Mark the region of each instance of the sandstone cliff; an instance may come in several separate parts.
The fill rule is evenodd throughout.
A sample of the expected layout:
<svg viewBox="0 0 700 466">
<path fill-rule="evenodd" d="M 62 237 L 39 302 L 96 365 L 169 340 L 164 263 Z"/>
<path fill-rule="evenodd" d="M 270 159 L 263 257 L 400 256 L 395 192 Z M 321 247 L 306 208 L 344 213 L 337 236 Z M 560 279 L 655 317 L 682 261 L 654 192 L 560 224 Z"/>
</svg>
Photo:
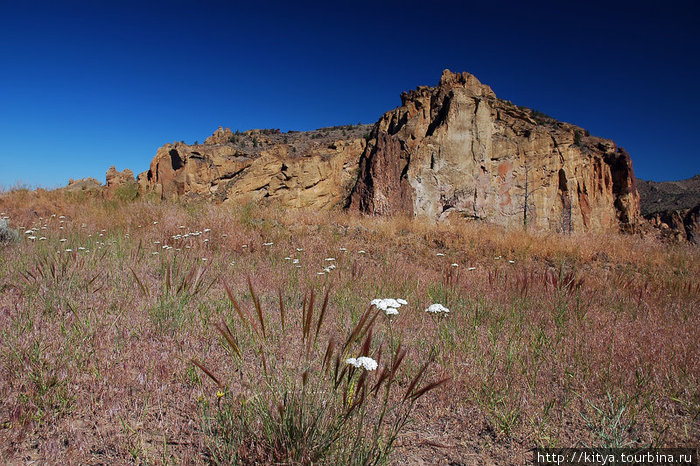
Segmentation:
<svg viewBox="0 0 700 466">
<path fill-rule="evenodd" d="M 402 105 L 381 117 L 372 130 L 367 146 L 360 160 L 359 178 L 351 196 L 350 207 L 370 214 L 406 213 L 438 219 L 453 214 L 484 220 L 508 227 L 531 227 L 554 230 L 602 231 L 633 228 L 639 218 L 639 200 L 630 156 L 611 141 L 590 136 L 581 128 L 557 121 L 537 112 L 498 99 L 492 90 L 468 73 L 454 74 L 446 69 L 437 87 L 422 87 L 402 95 Z"/>
</svg>

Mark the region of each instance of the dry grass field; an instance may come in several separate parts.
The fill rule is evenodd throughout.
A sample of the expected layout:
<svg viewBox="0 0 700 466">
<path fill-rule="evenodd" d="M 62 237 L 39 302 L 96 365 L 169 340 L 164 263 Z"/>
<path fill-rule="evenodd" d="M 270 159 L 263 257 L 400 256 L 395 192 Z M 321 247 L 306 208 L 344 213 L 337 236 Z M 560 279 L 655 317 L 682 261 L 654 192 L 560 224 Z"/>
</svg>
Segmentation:
<svg viewBox="0 0 700 466">
<path fill-rule="evenodd" d="M 566 235 L 516 232 L 457 220 L 436 225 L 405 218 L 364 217 L 342 212 L 289 211 L 251 204 L 243 206 L 110 201 L 58 191 L 13 191 L 0 194 L 0 212 L 19 233 L 19 240 L 0 247 L 0 461 L 4 464 L 48 463 L 61 464 L 190 464 L 239 462 L 245 464 L 523 464 L 534 446 L 697 446 L 700 440 L 700 254 L 696 248 L 629 236 Z M 406 300 L 394 316 L 369 304 L 375 297 Z M 369 357 L 379 364 L 373 371 L 347 364 L 346 358 Z M 424 311 L 433 303 L 444 305 L 450 313 L 434 314 Z"/>
</svg>

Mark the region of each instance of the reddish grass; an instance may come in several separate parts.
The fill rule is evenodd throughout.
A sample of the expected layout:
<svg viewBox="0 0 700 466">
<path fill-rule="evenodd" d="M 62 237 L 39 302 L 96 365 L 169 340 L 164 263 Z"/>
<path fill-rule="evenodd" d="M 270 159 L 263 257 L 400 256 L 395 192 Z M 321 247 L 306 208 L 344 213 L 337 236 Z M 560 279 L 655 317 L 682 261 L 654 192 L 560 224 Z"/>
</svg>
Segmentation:
<svg viewBox="0 0 700 466">
<path fill-rule="evenodd" d="M 64 463 L 149 462 L 205 463 L 209 460 L 201 415 L 202 400 L 216 401 L 217 385 L 190 362 L 194 358 L 228 385 L 240 377 L 231 348 L 215 327 L 227 320 L 242 352 L 250 351 L 241 315 L 261 332 L 281 325 L 280 299 L 284 302 L 287 321 L 302 313 L 304 296 L 315 289 L 318 310 L 323 303 L 323 291 L 331 284 L 324 326 L 346 335 L 376 296 L 408 299 L 395 320 L 376 322 L 374 340 L 387 342 L 399 337 L 414 367 L 401 382 L 405 389 L 430 351 L 436 356 L 430 379 L 450 377 L 452 381 L 418 400 L 413 422 L 399 438 L 393 463 L 477 463 L 522 464 L 532 446 L 634 445 L 695 446 L 700 438 L 699 348 L 700 254 L 696 248 L 619 235 L 597 236 L 507 232 L 496 227 L 456 221 L 437 225 L 406 218 L 371 218 L 336 212 L 288 211 L 269 207 L 160 204 L 141 201 L 123 204 L 53 192 L 20 190 L 0 195 L 0 211 L 9 214 L 12 227 L 38 228 L 36 242 L 25 239 L 0 251 L 0 459 L 8 464 L 38 460 Z M 602 414 L 622 412 L 623 424 L 613 432 L 603 429 Z M 434 301 L 449 307 L 449 316 L 436 320 L 422 311 Z M 338 268 L 319 276 L 331 256 Z M 202 234 L 175 241 L 172 236 L 197 231 Z M 227 295 L 226 286 L 240 307 L 240 317 Z M 259 303 L 250 299 L 250 287 L 256 291 Z M 299 258 L 301 269 L 284 257 Z M 263 368 L 252 364 L 246 370 L 262 372 Z"/>
</svg>

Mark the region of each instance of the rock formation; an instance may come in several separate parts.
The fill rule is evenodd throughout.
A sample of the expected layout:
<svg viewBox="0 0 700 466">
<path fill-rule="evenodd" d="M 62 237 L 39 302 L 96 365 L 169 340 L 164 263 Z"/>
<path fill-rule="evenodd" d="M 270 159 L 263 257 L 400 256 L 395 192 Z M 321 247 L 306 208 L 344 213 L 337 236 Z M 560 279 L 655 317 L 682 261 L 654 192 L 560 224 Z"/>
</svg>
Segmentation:
<svg viewBox="0 0 700 466">
<path fill-rule="evenodd" d="M 113 166 L 111 166 L 106 173 L 106 183 L 103 192 L 103 196 L 107 199 L 112 199 L 116 197 L 125 197 L 130 198 L 136 195 L 138 191 L 138 187 L 132 171 L 129 169 L 124 169 L 121 173 Z"/>
<path fill-rule="evenodd" d="M 164 199 L 183 197 L 202 197 L 224 202 L 273 201 L 287 207 L 310 207 L 323 209 L 344 206 L 355 181 L 359 159 L 365 147 L 365 139 L 354 134 L 364 128 L 352 126 L 352 130 L 337 129 L 307 133 L 280 134 L 278 130 L 254 130 L 236 134 L 220 128 L 201 145 L 188 145 L 183 143 L 167 144 L 159 149 L 148 172 L 139 176 L 140 189 L 154 191 Z M 344 132 L 348 139 L 334 139 L 335 132 L 341 138 Z"/>
<path fill-rule="evenodd" d="M 445 70 L 437 87 L 421 87 L 402 95 L 402 106 L 383 115 L 373 128 L 366 148 L 360 160 L 359 178 L 351 196 L 350 208 L 373 214 L 407 213 L 437 219 L 453 214 L 484 220 L 508 227 L 531 227 L 553 230 L 602 231 L 633 228 L 639 217 L 639 201 L 630 156 L 611 141 L 590 136 L 581 128 L 557 121 L 535 111 L 498 99 L 492 90 L 467 72 L 457 74 Z"/>
<path fill-rule="evenodd" d="M 76 193 L 80 192 L 91 193 L 89 194 L 96 193 L 98 196 L 101 192 L 102 194 L 103 186 L 97 179 L 91 177 L 75 180 L 70 178 L 67 186 L 63 188 L 66 192 Z"/>
<path fill-rule="evenodd" d="M 506 226 L 565 231 L 633 230 L 639 219 L 639 200 L 630 156 L 611 141 L 592 136 L 577 126 L 557 121 L 540 113 L 497 98 L 493 91 L 470 74 L 445 71 L 437 87 L 422 86 L 401 96 L 403 105 L 383 115 L 373 127 L 349 125 L 308 132 L 281 133 L 277 130 L 250 130 L 242 133 L 220 128 L 202 144 L 169 143 L 158 150 L 148 172 L 138 175 L 140 191 L 153 191 L 163 199 L 202 197 L 222 202 L 271 201 L 290 207 L 327 208 L 345 206 L 371 214 L 405 213 L 439 220 L 453 214 Z"/>
<path fill-rule="evenodd" d="M 686 241 L 700 245 L 700 175 L 696 175 L 688 179 L 676 181 L 657 182 L 638 179 L 637 184 L 640 197 L 641 213 L 651 226 L 656 227 L 656 231 L 647 231 L 667 240 Z"/>
<path fill-rule="evenodd" d="M 653 226 L 660 230 L 660 237 L 663 239 L 668 239 L 680 242 L 687 241 L 694 244 L 700 245 L 700 203 L 693 208 L 673 210 L 665 210 L 644 216 L 650 223 Z"/>
</svg>

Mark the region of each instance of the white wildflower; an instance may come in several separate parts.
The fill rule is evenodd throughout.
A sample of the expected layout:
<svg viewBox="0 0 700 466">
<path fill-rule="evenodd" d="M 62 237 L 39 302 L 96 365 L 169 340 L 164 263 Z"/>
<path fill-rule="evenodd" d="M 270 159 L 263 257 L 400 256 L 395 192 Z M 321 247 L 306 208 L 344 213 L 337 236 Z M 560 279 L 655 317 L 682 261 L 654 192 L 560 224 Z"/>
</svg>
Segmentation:
<svg viewBox="0 0 700 466">
<path fill-rule="evenodd" d="M 361 250 L 357 252 L 360 254 L 365 254 L 366 252 L 365 250 Z"/>
<path fill-rule="evenodd" d="M 296 251 L 299 252 L 303 251 L 305 249 L 301 248 L 296 248 Z"/>
<path fill-rule="evenodd" d="M 357 358 L 349 358 L 346 360 L 346 364 L 350 364 L 357 368 L 361 367 L 368 371 L 372 371 L 377 369 L 378 365 L 376 361 L 369 357 L 362 356 Z"/>
<path fill-rule="evenodd" d="M 443 253 L 437 253 L 436 256 L 441 257 L 445 256 L 445 254 Z"/>
<path fill-rule="evenodd" d="M 273 242 L 267 242 L 262 244 L 264 245 L 262 246 L 270 246 L 274 244 Z"/>
<path fill-rule="evenodd" d="M 457 263 L 452 263 L 451 266 L 454 267 L 459 267 L 459 264 Z"/>
<path fill-rule="evenodd" d="M 292 263 L 295 264 L 299 264 L 300 260 L 298 258 L 294 258 L 296 259 L 293 259 Z"/>
<path fill-rule="evenodd" d="M 379 309 L 385 311 L 386 315 L 398 315 L 398 308 L 408 303 L 405 299 L 384 298 L 382 299 L 378 298 L 371 301 L 370 305 L 376 306 Z"/>
<path fill-rule="evenodd" d="M 329 257 L 324 260 L 326 261 L 335 261 L 335 258 L 331 257 Z"/>
<path fill-rule="evenodd" d="M 471 271 L 476 270 L 476 267 L 470 267 L 466 270 Z"/>
<path fill-rule="evenodd" d="M 510 260 L 508 261 L 510 264 L 514 264 L 515 262 L 515 260 Z"/>
<path fill-rule="evenodd" d="M 28 239 L 34 241 L 32 240 L 36 240 L 36 236 L 35 236 L 32 235 L 27 237 Z"/>
<path fill-rule="evenodd" d="M 435 303 L 436 304 L 431 304 L 426 310 L 425 308 L 425 312 L 436 314 L 436 315 L 441 314 L 446 314 L 450 312 L 449 309 L 448 309 L 441 304 Z"/>
<path fill-rule="evenodd" d="M 32 234 L 33 232 L 33 230 L 27 230 L 26 229 L 25 234 Z"/>
<path fill-rule="evenodd" d="M 209 233 L 211 230 L 212 229 L 206 228 L 202 231 L 205 233 Z"/>
<path fill-rule="evenodd" d="M 68 240 L 64 238 L 62 238 L 58 241 L 62 242 L 66 242 Z"/>
<path fill-rule="evenodd" d="M 46 237 L 43 237 L 43 236 L 38 239 L 41 241 L 46 240 Z"/>
<path fill-rule="evenodd" d="M 285 257 L 284 260 L 289 261 L 291 260 L 291 257 Z"/>
<path fill-rule="evenodd" d="M 73 252 L 73 250 L 69 248 L 64 250 L 66 251 L 64 252 Z"/>
</svg>

